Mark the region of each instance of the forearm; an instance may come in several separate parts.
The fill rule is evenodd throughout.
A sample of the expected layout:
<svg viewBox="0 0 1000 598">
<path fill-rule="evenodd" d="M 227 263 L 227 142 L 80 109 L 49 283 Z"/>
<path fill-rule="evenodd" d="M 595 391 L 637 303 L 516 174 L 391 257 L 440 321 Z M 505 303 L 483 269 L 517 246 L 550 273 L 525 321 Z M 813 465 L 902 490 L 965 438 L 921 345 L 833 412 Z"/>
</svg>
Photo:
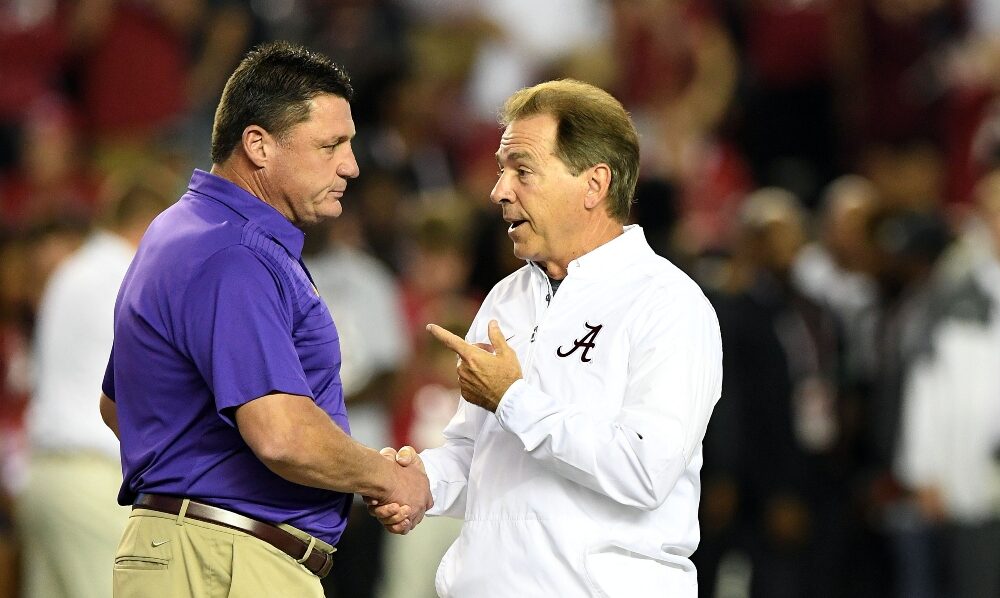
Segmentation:
<svg viewBox="0 0 1000 598">
<path fill-rule="evenodd" d="M 647 413 L 636 419 L 641 425 L 632 425 L 627 421 L 607 418 L 584 410 L 572 402 L 564 403 L 531 387 L 522 381 L 513 387 L 497 411 L 503 428 L 517 436 L 531 456 L 556 474 L 606 496 L 621 504 L 642 509 L 654 509 L 663 502 L 687 467 L 690 457 L 685 441 L 687 435 L 682 423 L 659 414 Z"/>
<path fill-rule="evenodd" d="M 629 351 L 628 371 L 621 397 L 581 397 L 594 391 L 585 385 L 562 387 L 556 395 L 547 393 L 523 379 L 513 383 L 500 402 L 496 414 L 501 426 L 519 439 L 528 453 L 553 472 L 627 506 L 643 509 L 659 508 L 700 452 L 710 416 L 721 392 L 722 364 L 721 340 L 714 312 L 704 298 L 700 298 L 681 309 L 671 304 L 644 310 L 645 317 L 635 323 Z M 600 407 L 620 400 L 620 407 L 612 413 Z"/>
<path fill-rule="evenodd" d="M 390 495 L 396 484 L 396 466 L 376 451 L 355 441 L 336 425 L 327 414 L 306 397 L 287 395 L 275 395 L 253 401 L 237 410 L 237 423 L 247 443 L 264 464 L 281 477 L 298 484 L 349 493 L 357 493 L 379 499 L 385 499 Z M 272 409 L 261 410 L 264 404 L 252 405 L 262 401 L 270 402 Z"/>
<path fill-rule="evenodd" d="M 393 464 L 371 448 L 362 445 L 351 438 L 331 422 L 331 426 L 321 426 L 327 430 L 304 430 L 302 435 L 288 451 L 275 458 L 263 461 L 271 470 L 288 480 L 303 485 L 368 496 L 382 500 L 389 496 L 393 483 Z"/>
</svg>

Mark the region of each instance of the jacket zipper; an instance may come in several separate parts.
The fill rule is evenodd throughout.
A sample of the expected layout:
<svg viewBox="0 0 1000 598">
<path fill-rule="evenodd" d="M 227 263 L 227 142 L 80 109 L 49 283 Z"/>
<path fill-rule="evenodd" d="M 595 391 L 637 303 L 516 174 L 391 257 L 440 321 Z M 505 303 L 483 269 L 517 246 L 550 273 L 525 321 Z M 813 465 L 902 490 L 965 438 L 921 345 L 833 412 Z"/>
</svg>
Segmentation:
<svg viewBox="0 0 1000 598">
<path fill-rule="evenodd" d="M 528 354 L 523 367 L 524 372 L 528 372 L 533 361 L 533 357 L 535 345 L 535 341 L 539 327 L 540 327 L 551 304 L 553 294 L 550 282 L 546 274 L 542 271 L 540 267 L 535 266 L 538 270 L 539 275 L 541 275 L 546 286 L 545 304 L 540 313 L 536 310 L 536 318 L 534 327 L 529 341 Z"/>
</svg>

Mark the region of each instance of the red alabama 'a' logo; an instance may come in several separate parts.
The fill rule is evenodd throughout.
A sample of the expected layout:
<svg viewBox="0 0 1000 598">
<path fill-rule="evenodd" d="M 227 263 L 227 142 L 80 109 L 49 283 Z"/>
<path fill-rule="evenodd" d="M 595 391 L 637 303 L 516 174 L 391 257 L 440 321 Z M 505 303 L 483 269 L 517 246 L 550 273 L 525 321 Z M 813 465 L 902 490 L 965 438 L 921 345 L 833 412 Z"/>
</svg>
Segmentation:
<svg viewBox="0 0 1000 598">
<path fill-rule="evenodd" d="M 580 339 L 573 341 L 573 347 L 566 352 L 561 346 L 557 349 L 557 355 L 561 357 L 567 357 L 582 348 L 581 361 L 586 362 L 592 361 L 588 356 L 589 351 L 595 347 L 595 341 L 598 334 L 603 326 L 599 324 L 595 326 L 585 323 L 588 332 Z"/>
</svg>

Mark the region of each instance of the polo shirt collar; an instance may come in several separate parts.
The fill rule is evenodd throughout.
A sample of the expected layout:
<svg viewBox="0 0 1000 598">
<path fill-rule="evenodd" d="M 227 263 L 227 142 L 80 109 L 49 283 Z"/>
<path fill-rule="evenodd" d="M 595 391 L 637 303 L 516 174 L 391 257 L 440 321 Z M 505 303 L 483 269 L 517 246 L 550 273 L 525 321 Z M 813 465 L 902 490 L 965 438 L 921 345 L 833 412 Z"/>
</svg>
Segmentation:
<svg viewBox="0 0 1000 598">
<path fill-rule="evenodd" d="M 249 221 L 259 226 L 290 253 L 294 259 L 300 259 L 304 242 L 304 233 L 274 208 L 256 196 L 227 179 L 196 168 L 193 173 L 188 187 L 190 191 L 213 199 L 225 205 Z"/>
</svg>

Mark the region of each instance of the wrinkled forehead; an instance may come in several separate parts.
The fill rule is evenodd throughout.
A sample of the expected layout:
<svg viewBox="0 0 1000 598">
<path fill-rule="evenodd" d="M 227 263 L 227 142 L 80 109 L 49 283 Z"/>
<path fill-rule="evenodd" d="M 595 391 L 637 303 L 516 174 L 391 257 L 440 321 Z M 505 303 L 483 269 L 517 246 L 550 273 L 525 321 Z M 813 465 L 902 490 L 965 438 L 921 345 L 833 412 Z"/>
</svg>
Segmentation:
<svg viewBox="0 0 1000 598">
<path fill-rule="evenodd" d="M 501 139 L 499 148 L 496 155 L 499 161 L 509 160 L 515 157 L 540 161 L 554 155 L 557 127 L 555 119 L 550 115 L 542 114 L 513 120 L 504 130 Z"/>
</svg>

